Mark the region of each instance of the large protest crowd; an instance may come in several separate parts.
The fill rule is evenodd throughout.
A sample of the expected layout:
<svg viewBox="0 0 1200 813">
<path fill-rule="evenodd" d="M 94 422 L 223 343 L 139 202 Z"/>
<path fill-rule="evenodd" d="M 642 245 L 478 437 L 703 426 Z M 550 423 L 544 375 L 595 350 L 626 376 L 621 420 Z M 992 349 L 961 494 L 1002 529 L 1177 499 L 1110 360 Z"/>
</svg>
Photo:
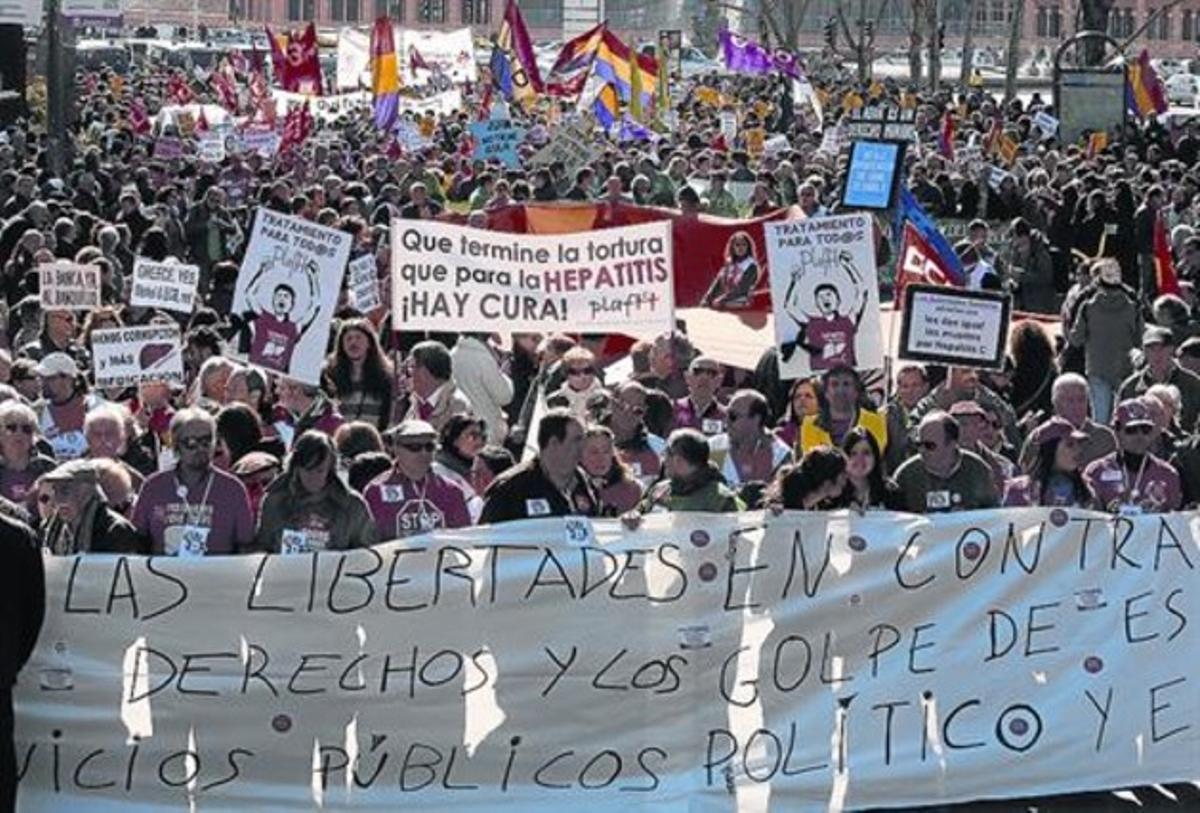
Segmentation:
<svg viewBox="0 0 1200 813">
<path fill-rule="evenodd" d="M 463 110 L 441 115 L 407 113 L 428 144 L 408 150 L 375 129 L 369 108 L 347 111 L 275 157 L 233 151 L 221 160 L 155 157 L 154 143 L 176 125 L 130 121 L 166 105 L 176 71 L 150 62 L 78 74 L 69 163 L 53 173 L 44 122 L 21 120 L 0 134 L 0 259 L 3 287 L 0 363 L 0 507 L 8 530 L 57 555 L 116 552 L 179 556 L 345 550 L 446 528 L 570 514 L 622 518 L 631 527 L 655 511 L 886 509 L 923 513 L 1017 506 L 1073 506 L 1125 514 L 1172 511 L 1200 504 L 1200 320 L 1193 315 L 1200 262 L 1200 136 L 1194 124 L 1135 123 L 1106 143 L 1061 143 L 1032 125 L 1045 100 L 1007 102 L 980 87 L 920 92 L 889 80 L 862 87 L 839 75 L 816 83 L 825 103 L 822 122 L 777 78 L 717 74 L 679 83 L 673 126 L 646 140 L 611 139 L 594 130 L 594 159 L 579 169 L 492 165 L 470 158 L 467 124 L 479 117 L 482 93 L 467 91 Z M 967 225 L 955 247 L 973 286 L 1010 291 L 1015 313 L 1002 368 L 990 370 L 896 362 L 883 373 L 839 365 L 794 381 L 779 380 L 779 351 L 768 331 L 755 369 L 724 365 L 680 330 L 631 344 L 592 334 L 414 333 L 384 305 L 360 313 L 343 291 L 317 386 L 247 363 L 251 326 L 233 305 L 242 256 L 259 207 L 337 228 L 353 237 L 351 258 L 374 257 L 381 290 L 390 290 L 389 223 L 444 218 L 486 227 L 489 214 L 523 201 L 667 206 L 702 217 L 750 218 L 789 208 L 792 218 L 836 213 L 846 156 L 821 145 L 858 99 L 914 110 L 919 146 L 908 153 L 904 183 L 931 217 Z M 185 382 L 96 387 L 91 337 L 103 328 L 174 324 L 182 329 Z M 130 305 L 131 276 L 139 258 L 198 266 L 197 302 L 189 314 Z M 42 308 L 38 266 L 62 260 L 97 266 L 102 279 L 102 307 L 85 311 Z M 1165 221 L 1181 292 L 1159 295 L 1151 255 L 1155 218 Z M 556 100 L 526 109 L 494 100 L 531 129 L 553 133 L 570 109 Z M 987 158 L 998 130 L 1019 152 L 997 184 Z M 706 305 L 745 298 L 735 263 L 706 296 Z M 876 256 L 886 290 L 899 256 L 884 223 Z M 765 155 L 740 133 L 755 126 L 787 139 L 786 149 Z M 955 111 L 957 159 L 936 148 L 946 110 Z M 738 136 L 722 135 L 720 113 L 732 105 L 743 114 Z M 7 686 L 33 640 L 25 640 L 0 676 Z M 216 101 L 216 93 L 199 78 L 190 81 L 196 102 Z M 735 201 L 730 183 L 753 183 L 750 199 Z"/>
</svg>

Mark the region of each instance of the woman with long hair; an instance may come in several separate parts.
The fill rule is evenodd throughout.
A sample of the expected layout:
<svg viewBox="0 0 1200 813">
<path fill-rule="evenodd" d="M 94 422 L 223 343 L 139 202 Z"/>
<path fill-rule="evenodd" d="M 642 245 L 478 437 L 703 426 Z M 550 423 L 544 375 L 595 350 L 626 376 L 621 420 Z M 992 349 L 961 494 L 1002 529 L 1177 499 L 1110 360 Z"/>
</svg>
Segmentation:
<svg viewBox="0 0 1200 813">
<path fill-rule="evenodd" d="M 338 411 L 349 421 L 361 420 L 373 424 L 382 431 L 387 428 L 391 412 L 393 388 L 393 367 L 383 352 L 375 326 L 368 319 L 356 318 L 342 322 L 337 334 L 334 352 L 327 361 L 324 374 L 338 405 Z"/>
<path fill-rule="evenodd" d="M 1088 435 L 1078 431 L 1064 418 L 1054 417 L 1037 429 L 1030 442 L 1036 444 L 1037 453 L 1031 474 L 1010 479 L 1006 485 L 1002 506 L 1053 506 L 1089 508 L 1095 506 L 1095 497 L 1082 475 L 1081 448 Z"/>
<path fill-rule="evenodd" d="M 724 261 L 703 300 L 702 305 L 715 308 L 743 308 L 749 305 L 760 280 L 761 268 L 754 251 L 754 246 L 749 232 L 739 231 L 731 236 L 726 247 Z"/>
<path fill-rule="evenodd" d="M 806 417 L 819 415 L 822 395 L 820 379 L 814 376 L 799 378 L 792 383 L 789 393 L 787 410 L 775 429 L 775 435 L 790 448 L 795 448 L 801 425 Z"/>
<path fill-rule="evenodd" d="M 884 472 L 884 461 L 877 442 L 872 434 L 863 427 L 853 427 L 844 437 L 841 448 L 846 458 L 847 485 L 843 500 L 847 505 L 862 510 L 887 507 L 891 499 Z"/>
<path fill-rule="evenodd" d="M 601 499 L 602 513 L 606 516 L 620 516 L 636 507 L 643 494 L 643 488 L 617 456 L 615 450 L 612 431 L 606 427 L 592 424 L 585 431 L 581 465 Z"/>
<path fill-rule="evenodd" d="M 376 530 L 367 505 L 361 496 L 348 488 L 337 475 L 337 453 L 330 436 L 318 431 L 307 431 L 297 438 L 283 473 L 270 484 L 262 504 L 260 526 L 255 541 L 256 549 L 269 552 L 295 554 L 326 550 L 343 550 L 373 545 L 377 540 Z"/>
</svg>

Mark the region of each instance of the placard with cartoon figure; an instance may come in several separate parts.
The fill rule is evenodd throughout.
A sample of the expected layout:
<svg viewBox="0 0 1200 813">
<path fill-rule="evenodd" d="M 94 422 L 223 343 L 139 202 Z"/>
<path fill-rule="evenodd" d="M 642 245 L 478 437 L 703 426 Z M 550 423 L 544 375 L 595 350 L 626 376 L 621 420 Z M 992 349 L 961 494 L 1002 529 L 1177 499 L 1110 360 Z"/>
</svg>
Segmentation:
<svg viewBox="0 0 1200 813">
<path fill-rule="evenodd" d="M 249 244 L 238 277 L 233 311 L 242 315 L 250 332 L 249 362 L 306 383 L 317 384 L 340 288 L 352 242 L 352 235 L 260 207 L 257 213 Z"/>
<path fill-rule="evenodd" d="M 872 221 L 870 215 L 861 213 L 764 224 L 777 344 L 780 352 L 780 371 L 782 378 L 791 379 L 844 366 L 859 369 L 880 368 L 883 364 L 883 347 Z"/>
</svg>

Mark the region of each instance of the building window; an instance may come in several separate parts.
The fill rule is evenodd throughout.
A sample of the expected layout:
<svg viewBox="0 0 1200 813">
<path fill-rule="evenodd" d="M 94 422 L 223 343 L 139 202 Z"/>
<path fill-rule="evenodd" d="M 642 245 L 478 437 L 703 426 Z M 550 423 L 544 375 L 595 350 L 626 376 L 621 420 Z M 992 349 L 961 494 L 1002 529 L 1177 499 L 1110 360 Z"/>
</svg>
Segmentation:
<svg viewBox="0 0 1200 813">
<path fill-rule="evenodd" d="M 360 7 L 359 0 L 345 0 L 346 16 L 346 22 L 358 22 L 360 18 Z"/>
<path fill-rule="evenodd" d="M 305 21 L 314 21 L 317 19 L 316 0 L 303 0 L 303 15 L 302 19 Z"/>
<path fill-rule="evenodd" d="M 1038 7 L 1036 14 L 1036 36 L 1042 38 L 1048 37 L 1048 10 L 1044 7 Z"/>
<path fill-rule="evenodd" d="M 491 23 L 491 5 L 490 0 L 462 0 L 462 23 L 466 25 L 485 25 Z"/>
<path fill-rule="evenodd" d="M 1159 39 L 1165 41 L 1171 39 L 1171 14 L 1169 11 L 1162 14 L 1157 20 L 1156 25 L 1158 29 Z"/>
<path fill-rule="evenodd" d="M 1189 9 L 1185 9 L 1182 16 L 1181 35 L 1181 40 L 1188 41 L 1194 39 L 1193 24 L 1193 12 Z"/>
<path fill-rule="evenodd" d="M 301 0 L 288 0 L 288 21 L 299 21 L 302 19 L 301 14 Z"/>
<path fill-rule="evenodd" d="M 403 22 L 405 18 L 405 0 L 375 0 L 375 19 L 386 16 L 397 22 Z"/>
<path fill-rule="evenodd" d="M 343 22 L 345 18 L 344 15 L 344 0 L 329 0 L 329 15 L 331 20 L 335 22 Z"/>
<path fill-rule="evenodd" d="M 418 22 L 438 24 L 445 22 L 446 8 L 445 0 L 419 0 L 418 11 Z"/>
<path fill-rule="evenodd" d="M 1061 38 L 1062 24 L 1062 17 L 1061 10 L 1057 7 L 1050 9 L 1049 28 L 1049 37 L 1056 39 Z"/>
<path fill-rule="evenodd" d="M 561 26 L 563 21 L 563 0 L 518 0 L 518 5 L 526 22 L 529 27 L 536 27 L 551 28 Z"/>
</svg>

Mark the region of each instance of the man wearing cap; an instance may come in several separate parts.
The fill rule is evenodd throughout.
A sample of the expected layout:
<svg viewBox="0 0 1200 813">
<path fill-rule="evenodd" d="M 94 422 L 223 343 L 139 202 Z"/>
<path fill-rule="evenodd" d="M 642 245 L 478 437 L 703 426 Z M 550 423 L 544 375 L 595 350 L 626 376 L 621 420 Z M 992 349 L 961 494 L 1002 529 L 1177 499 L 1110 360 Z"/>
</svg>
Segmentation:
<svg viewBox="0 0 1200 813">
<path fill-rule="evenodd" d="M 960 425 L 960 447 L 964 450 L 978 455 L 989 466 L 997 494 L 1003 494 L 1005 483 L 1017 474 L 1015 466 L 1011 461 L 986 446 L 982 440 L 983 433 L 988 429 L 989 415 L 979 404 L 973 401 L 959 401 L 951 406 L 949 413 Z"/>
<path fill-rule="evenodd" d="M 1123 400 L 1117 407 L 1114 424 L 1117 430 L 1119 450 L 1090 464 L 1084 471 L 1084 480 L 1094 493 L 1100 508 L 1121 514 L 1163 513 L 1178 510 L 1183 499 L 1179 475 L 1172 466 L 1149 452 L 1155 427 L 1148 406 L 1139 398 Z"/>
<path fill-rule="evenodd" d="M 1089 397 L 1087 380 L 1077 373 L 1063 373 L 1054 380 L 1051 394 L 1054 416 L 1031 432 L 1020 452 L 1019 461 L 1020 468 L 1029 475 L 1036 462 L 1037 447 L 1042 440 L 1040 433 L 1045 425 L 1056 418 L 1066 420 L 1073 428 L 1084 436 L 1079 449 L 1080 467 L 1085 468 L 1090 463 L 1115 451 L 1117 447 L 1116 437 L 1109 427 L 1094 422 L 1089 416 Z"/>
<path fill-rule="evenodd" d="M 97 469 L 93 461 L 75 460 L 64 464 L 42 476 L 41 482 L 51 485 L 51 519 L 41 528 L 43 545 L 56 555 L 71 555 L 83 553 L 149 554 L 148 540 L 140 535 L 131 523 L 106 505 L 99 487 Z"/>
<path fill-rule="evenodd" d="M 87 446 L 84 425 L 87 412 L 100 404 L 102 400 L 89 393 L 76 362 L 69 354 L 55 352 L 44 357 L 36 369 L 43 382 L 44 399 L 34 406 L 39 415 L 39 432 L 50 444 L 56 459 L 61 462 L 78 458 L 85 453 Z"/>
<path fill-rule="evenodd" d="M 1169 328 L 1150 326 L 1145 329 L 1142 339 L 1142 346 L 1146 364 L 1144 368 L 1125 379 L 1119 390 L 1119 400 L 1126 400 L 1142 396 L 1155 384 L 1171 384 L 1179 390 L 1181 397 L 1180 424 L 1187 433 L 1195 431 L 1197 418 L 1200 413 L 1200 376 L 1180 366 L 1175 357 L 1175 341 Z"/>
<path fill-rule="evenodd" d="M 364 489 L 364 496 L 381 540 L 393 540 L 440 529 L 465 527 L 472 523 L 463 491 L 447 479 L 432 471 L 433 459 L 437 446 L 438 431 L 429 422 L 413 419 L 404 421 L 386 435 L 394 461 L 392 469 L 376 478 Z"/>
<path fill-rule="evenodd" d="M 522 519 L 573 515 L 598 516 L 601 508 L 600 501 L 586 474 L 580 467 L 584 438 L 583 426 L 566 409 L 557 408 L 547 410 L 538 426 L 538 454 L 532 459 L 522 463 L 498 476 L 484 494 L 484 504 L 479 524 L 491 524 Z"/>
<path fill-rule="evenodd" d="M 894 479 L 898 489 L 902 510 L 917 513 L 949 512 L 997 507 L 998 497 L 991 469 L 977 454 L 959 448 L 960 428 L 956 419 L 943 410 L 935 410 L 923 418 L 917 428 L 917 444 L 919 454 L 905 462 L 896 473 Z"/>
<path fill-rule="evenodd" d="M 674 402 L 674 418 L 673 425 L 675 429 L 690 428 L 698 430 L 710 437 L 726 431 L 727 423 L 727 413 L 725 408 L 715 397 L 722 380 L 723 369 L 717 361 L 707 356 L 697 356 L 691 362 L 685 375 L 688 394 Z"/>
<path fill-rule="evenodd" d="M 1105 258 L 1094 264 L 1095 285 L 1085 288 L 1081 296 L 1083 301 L 1076 306 L 1067 333 L 1070 346 L 1083 349 L 1085 373 L 1088 381 L 1093 419 L 1106 424 L 1110 417 L 1115 393 L 1132 370 L 1128 352 L 1136 346 L 1143 329 L 1142 314 L 1134 296 L 1121 282 L 1121 267 L 1115 260 Z"/>
</svg>

